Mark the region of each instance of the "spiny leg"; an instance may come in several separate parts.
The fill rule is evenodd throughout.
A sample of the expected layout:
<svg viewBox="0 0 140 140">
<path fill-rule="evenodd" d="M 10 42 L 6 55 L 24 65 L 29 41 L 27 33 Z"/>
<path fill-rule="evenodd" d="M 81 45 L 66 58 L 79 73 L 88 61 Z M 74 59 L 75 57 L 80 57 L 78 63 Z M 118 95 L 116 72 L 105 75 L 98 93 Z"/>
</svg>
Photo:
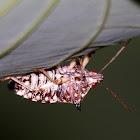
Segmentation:
<svg viewBox="0 0 140 140">
<path fill-rule="evenodd" d="M 4 81 L 10 79 L 21 85 L 27 89 L 31 91 L 35 91 L 34 90 L 30 88 L 30 87 L 26 85 L 21 81 L 16 78 L 17 77 L 11 76 L 7 76 L 9 77 L 5 77 L 5 78 L 0 80 L 0 81 Z"/>
</svg>

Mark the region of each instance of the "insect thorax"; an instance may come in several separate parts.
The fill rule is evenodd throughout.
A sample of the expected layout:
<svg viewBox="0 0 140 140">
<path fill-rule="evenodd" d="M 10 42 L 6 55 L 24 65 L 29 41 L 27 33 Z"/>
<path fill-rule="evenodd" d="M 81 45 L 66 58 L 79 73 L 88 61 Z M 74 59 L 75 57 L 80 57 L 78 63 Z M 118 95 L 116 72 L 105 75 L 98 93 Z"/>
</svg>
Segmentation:
<svg viewBox="0 0 140 140">
<path fill-rule="evenodd" d="M 47 72 L 52 79 L 55 80 L 56 80 L 63 77 L 70 77 L 70 81 L 60 84 L 55 84 L 51 87 L 41 91 L 37 92 L 36 92 L 38 88 L 39 87 L 46 84 L 50 84 L 51 82 L 43 73 L 39 72 L 33 72 L 28 74 L 24 76 L 18 76 L 17 79 L 21 81 L 26 85 L 32 89 L 35 91 L 30 91 L 30 90 L 17 83 L 14 83 L 11 79 L 9 82 L 9 87 L 15 88 L 14 89 L 17 95 L 23 96 L 25 98 L 29 99 L 33 101 L 44 103 L 48 102 L 49 103 L 61 102 L 66 103 L 79 104 L 83 99 L 88 92 L 89 90 L 92 86 L 94 84 L 101 81 L 103 76 L 100 74 L 95 73 L 97 72 L 90 72 L 86 70 L 84 70 L 82 71 L 79 65 L 77 65 L 72 69 L 70 69 L 69 66 L 65 66 L 61 68 L 55 69 L 51 71 L 47 71 Z"/>
</svg>

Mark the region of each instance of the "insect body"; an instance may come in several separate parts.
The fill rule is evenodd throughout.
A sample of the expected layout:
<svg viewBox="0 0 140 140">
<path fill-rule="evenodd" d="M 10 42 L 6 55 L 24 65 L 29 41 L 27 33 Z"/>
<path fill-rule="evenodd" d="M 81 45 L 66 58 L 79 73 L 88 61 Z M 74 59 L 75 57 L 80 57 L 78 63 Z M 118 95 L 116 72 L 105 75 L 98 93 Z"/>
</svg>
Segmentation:
<svg viewBox="0 0 140 140">
<path fill-rule="evenodd" d="M 9 81 L 9 85 L 10 89 L 11 87 L 15 89 L 16 94 L 24 97 L 33 101 L 44 103 L 48 102 L 49 103 L 61 102 L 64 103 L 70 103 L 75 104 L 78 109 L 80 109 L 80 104 L 81 102 L 92 86 L 95 86 L 97 82 L 99 82 L 103 79 L 103 75 L 102 74 L 98 74 L 95 72 L 90 72 L 86 70 L 81 71 L 81 66 L 79 65 L 75 65 L 71 70 L 70 66 L 66 66 L 51 71 L 47 71 L 47 74 L 53 79 L 51 80 L 70 78 L 70 80 L 66 82 L 58 84 L 53 83 L 52 81 L 48 79 L 44 73 L 40 72 L 31 73 L 27 75 L 17 77 L 18 80 L 22 82 L 27 86 L 31 88 L 32 90 L 29 89 L 25 87 L 20 84 L 15 82 L 12 80 Z M 52 85 L 50 87 L 46 88 L 46 87 L 50 85 Z"/>
</svg>

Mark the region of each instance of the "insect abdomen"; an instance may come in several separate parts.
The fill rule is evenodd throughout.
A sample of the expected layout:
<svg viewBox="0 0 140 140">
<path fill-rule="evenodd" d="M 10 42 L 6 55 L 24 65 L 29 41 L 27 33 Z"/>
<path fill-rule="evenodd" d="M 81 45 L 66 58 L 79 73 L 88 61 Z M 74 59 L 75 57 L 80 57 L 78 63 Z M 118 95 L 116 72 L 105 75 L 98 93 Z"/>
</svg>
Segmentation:
<svg viewBox="0 0 140 140">
<path fill-rule="evenodd" d="M 34 90 L 32 91 L 21 85 L 17 83 L 15 83 L 15 88 L 16 94 L 24 97 L 33 101 L 44 103 L 48 102 L 49 103 L 61 102 L 65 103 L 80 104 L 84 97 L 88 92 L 91 86 L 90 84 L 89 86 L 86 77 L 83 77 L 83 73 L 81 71 L 78 67 L 76 67 L 71 70 L 67 67 L 65 66 L 60 69 L 56 69 L 51 71 L 47 71 L 47 72 L 52 79 L 55 80 L 56 80 L 63 77 L 70 77 L 70 81 L 65 82 L 60 84 L 54 84 L 49 88 L 39 91 L 38 90 L 38 89 L 40 86 L 52 84 L 52 81 L 48 80 L 46 76 L 42 73 L 38 72 L 34 73 L 31 73 L 25 76 L 23 76 L 17 77 L 19 81 L 23 82 L 26 86 L 27 86 Z M 89 72 L 85 70 L 84 72 L 86 76 L 87 74 L 88 76 Z"/>
<path fill-rule="evenodd" d="M 35 91 L 30 91 L 30 90 L 17 83 L 12 80 L 10 80 L 8 85 L 9 89 L 14 89 L 17 95 L 23 96 L 25 98 L 29 99 L 33 101 L 41 102 L 43 103 L 57 101 L 55 100 L 57 99 L 53 100 L 55 93 L 58 89 L 58 85 L 56 85 L 51 88 L 44 90 L 43 90 L 39 92 L 35 92 L 36 89 L 38 89 L 38 87 L 45 84 L 49 84 L 51 81 L 47 79 L 45 75 L 41 73 L 30 73 L 32 74 L 27 74 L 29 75 L 17 77 L 17 79 L 24 83 L 24 84 L 34 90 Z M 49 74 L 55 78 L 53 74 L 55 72 L 53 71 L 49 71 Z"/>
</svg>

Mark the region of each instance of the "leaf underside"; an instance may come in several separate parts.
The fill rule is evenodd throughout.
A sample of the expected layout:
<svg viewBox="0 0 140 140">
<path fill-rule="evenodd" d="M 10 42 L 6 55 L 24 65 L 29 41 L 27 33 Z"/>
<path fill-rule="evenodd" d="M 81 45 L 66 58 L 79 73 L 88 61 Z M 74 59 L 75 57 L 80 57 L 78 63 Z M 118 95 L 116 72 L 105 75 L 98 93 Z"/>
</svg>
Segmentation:
<svg viewBox="0 0 140 140">
<path fill-rule="evenodd" d="M 87 0 L 89 1 L 81 0 L 40 0 L 42 1 L 34 0 L 11 0 L 13 1 L 6 0 L 2 0 L 0 3 L 0 9 L 2 9 L 0 12 L 0 77 L 16 74 L 20 74 L 30 72 L 38 68 L 49 68 L 54 66 L 68 59 L 78 56 L 83 55 L 101 48 L 105 46 L 117 44 L 140 35 L 140 5 L 133 0 Z"/>
</svg>

